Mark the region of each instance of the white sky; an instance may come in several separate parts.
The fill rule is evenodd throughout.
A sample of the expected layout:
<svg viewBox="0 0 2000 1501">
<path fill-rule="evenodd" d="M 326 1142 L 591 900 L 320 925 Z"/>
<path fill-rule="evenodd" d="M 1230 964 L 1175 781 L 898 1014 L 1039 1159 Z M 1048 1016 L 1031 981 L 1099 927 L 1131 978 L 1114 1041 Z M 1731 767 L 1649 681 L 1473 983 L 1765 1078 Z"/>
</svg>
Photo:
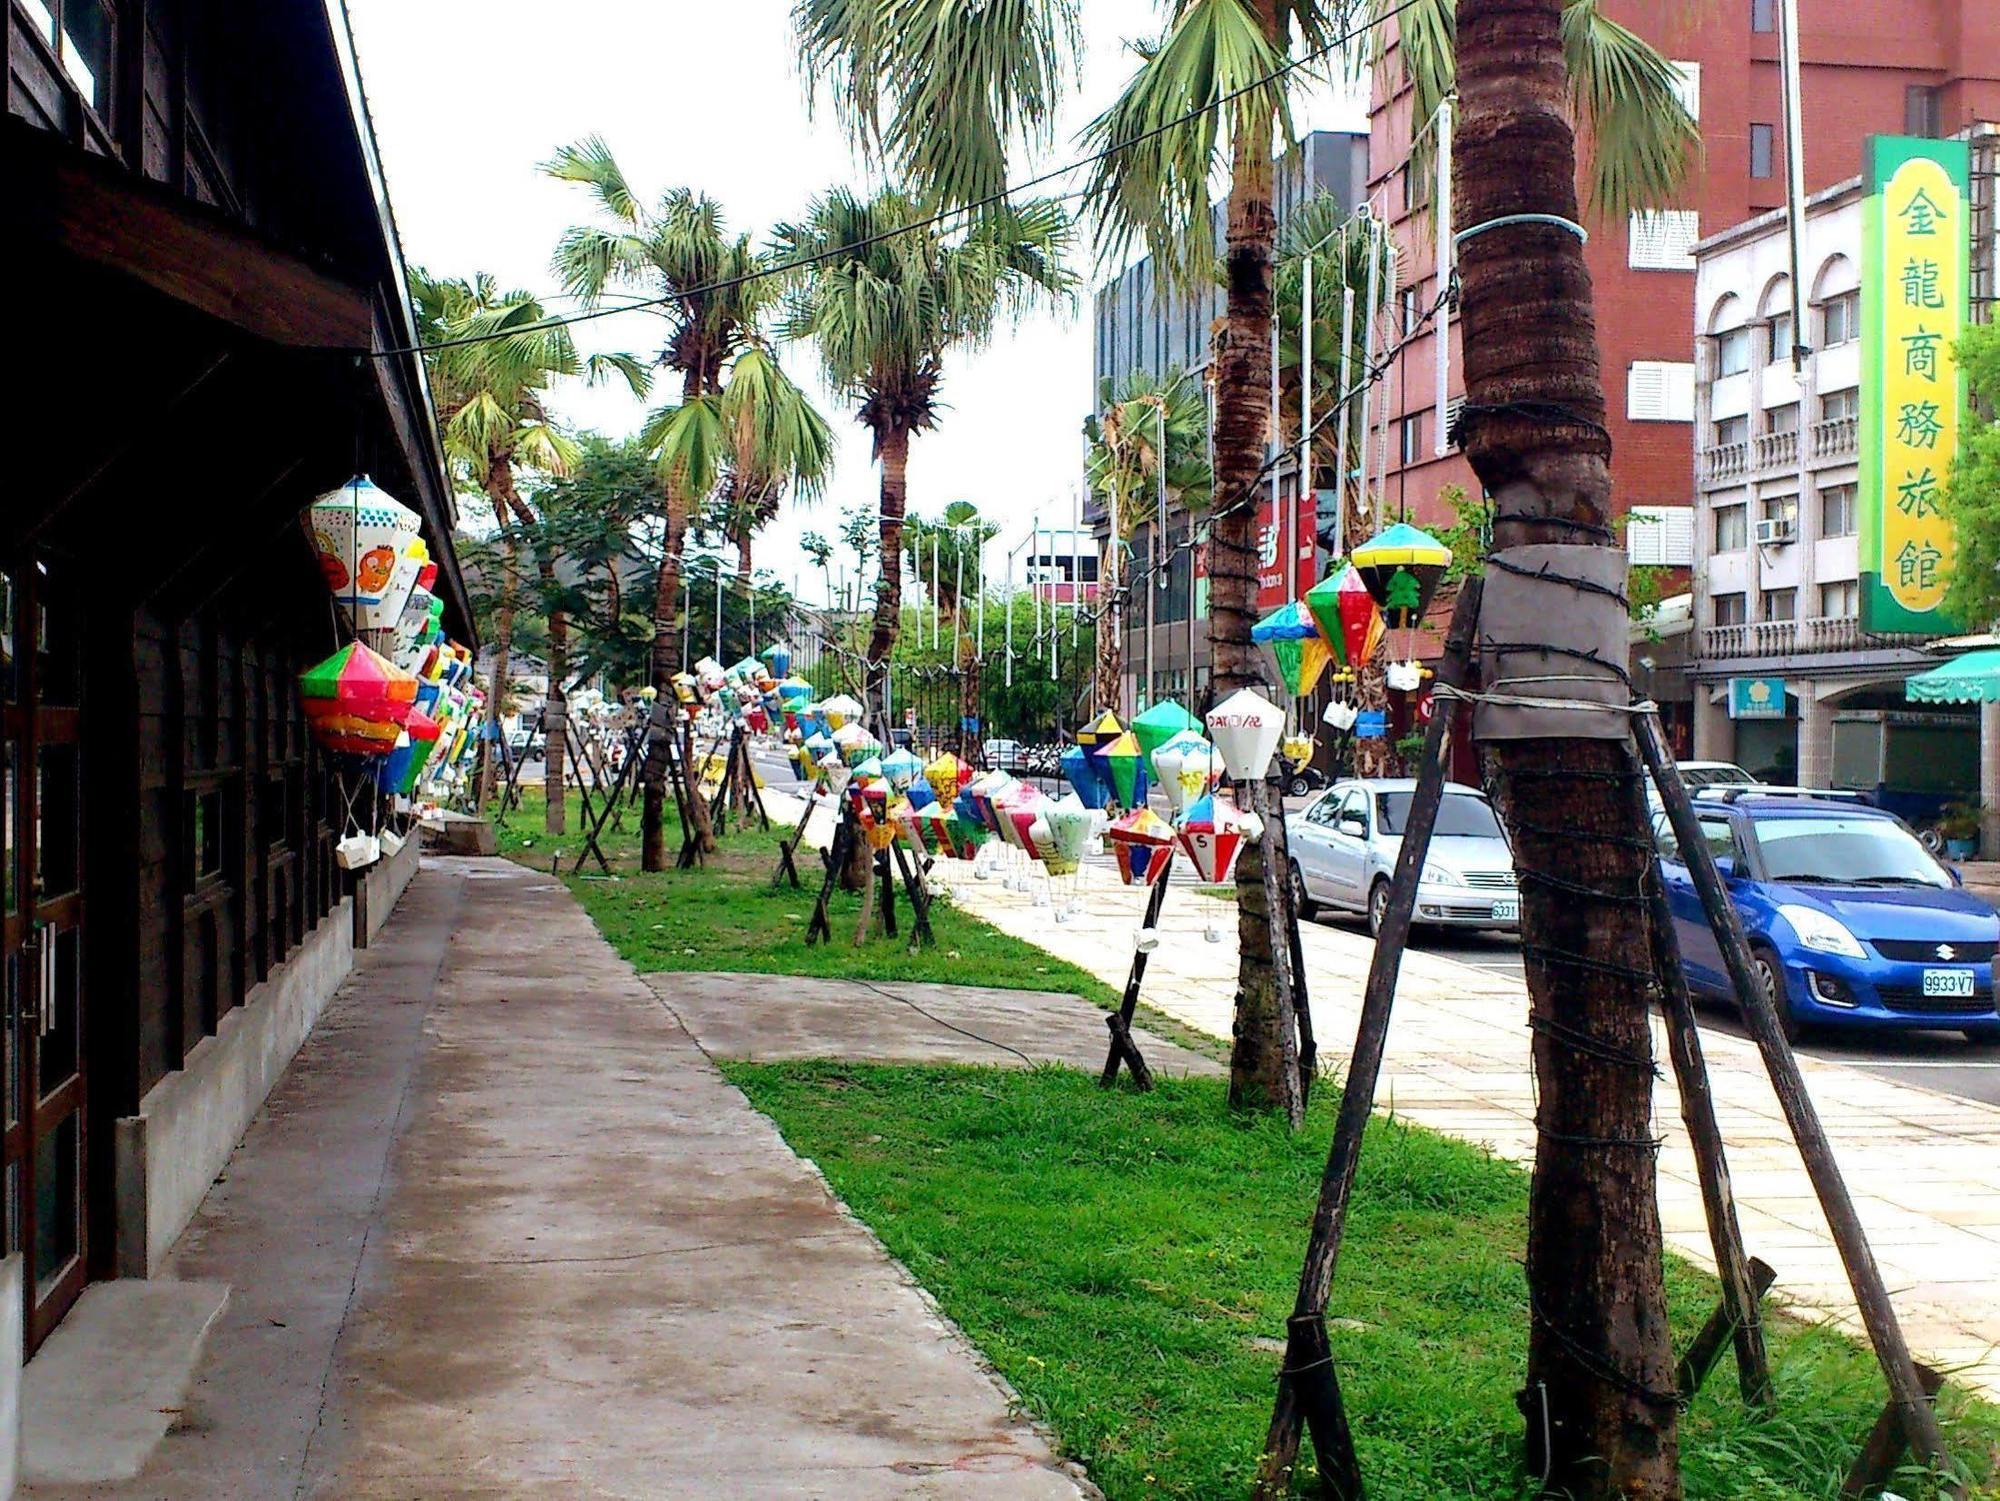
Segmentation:
<svg viewBox="0 0 2000 1501">
<path fill-rule="evenodd" d="M 565 0 L 347 0 L 406 259 L 443 275 L 494 274 L 503 287 L 535 290 L 561 311 L 548 261 L 560 230 L 594 212 L 585 190 L 541 176 L 536 167 L 558 147 L 594 132 L 604 135 L 643 201 L 676 184 L 708 193 L 724 205 L 730 227 L 761 239 L 775 222 L 800 215 L 812 194 L 832 184 L 868 182 L 824 107 L 810 119 L 791 51 L 789 0 Z M 1087 292 L 1072 314 L 1039 313 L 977 353 L 948 359 L 940 428 L 915 438 L 910 467 L 909 511 L 934 515 L 952 500 L 969 499 L 1004 528 L 987 561 L 1026 536 L 1039 507 L 1044 525 L 1068 524 L 1080 466 L 1082 421 L 1090 406 L 1092 323 Z M 865 429 L 822 386 L 809 348 L 784 348 L 785 367 L 813 392 L 840 442 L 838 467 L 824 500 L 810 510 L 791 503 L 757 541 L 754 559 L 816 602 L 824 591 L 796 543 L 807 529 L 834 536 L 841 508 L 875 501 L 878 479 Z M 1046 162 L 1019 162 L 1015 178 L 1080 154 L 1075 133 L 1114 97 L 1135 65 L 1124 41 L 1158 28 L 1159 0 L 1088 0 L 1082 92 L 1070 102 Z M 638 428 L 644 408 L 626 389 L 570 382 L 555 393 L 557 415 L 574 425 L 622 435 Z M 582 351 L 622 349 L 650 357 L 665 325 L 653 316 L 633 313 L 577 326 Z M 1364 111 L 1354 102 L 1327 96 L 1299 112 L 1300 128 L 1360 128 Z M 1086 282 L 1103 281 L 1104 272 L 1080 259 Z"/>
</svg>

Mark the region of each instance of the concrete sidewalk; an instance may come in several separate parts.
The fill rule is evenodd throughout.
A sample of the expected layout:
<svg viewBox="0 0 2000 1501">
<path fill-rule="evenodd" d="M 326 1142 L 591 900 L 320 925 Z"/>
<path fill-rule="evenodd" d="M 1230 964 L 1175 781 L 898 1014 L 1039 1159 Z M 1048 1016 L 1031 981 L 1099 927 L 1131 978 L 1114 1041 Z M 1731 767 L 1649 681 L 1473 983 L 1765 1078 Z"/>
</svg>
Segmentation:
<svg viewBox="0 0 2000 1501">
<path fill-rule="evenodd" d="M 1802 1065 L 1914 1350 L 1963 1384 L 2000 1399 L 2000 1110 L 1875 1077 L 1846 1065 L 1801 1057 Z M 1536 1148 L 1525 990 L 1519 980 L 1437 956 L 1406 951 L 1377 1107 L 1526 1164 Z M 1824 1312 L 1857 1334 L 1860 1326 L 1840 1262 L 1758 1054 L 1749 1042 L 1704 1028 L 1703 1039 L 1748 1248 L 1777 1268 L 1777 1292 L 1803 1313 Z M 1146 894 L 1092 868 L 1079 913 L 1063 924 L 998 878 L 978 881 L 967 862 L 939 861 L 934 869 L 960 904 L 1003 929 L 1122 987 Z M 1161 945 L 1150 960 L 1142 999 L 1176 1020 L 1221 1039 L 1230 1036 L 1237 959 L 1235 905 L 1176 887 L 1163 908 Z M 1303 935 L 1322 1065 L 1337 1072 L 1352 1044 L 1373 942 L 1359 930 L 1310 923 Z M 1697 1264 L 1713 1267 L 1694 1165 L 1670 1074 L 1655 1093 L 1656 1128 L 1667 1140 L 1660 1159 L 1660 1208 L 1667 1242 Z M 1655 1018 L 1656 1055 L 1665 1059 L 1664 1032 Z"/>
<path fill-rule="evenodd" d="M 852 1220 L 553 881 L 505 861 L 429 860 L 401 909 L 331 1006 L 175 1251 L 169 1275 L 231 1286 L 182 1413 L 136 1481 L 30 1489 L 34 1498 L 515 1498 L 935 1498 L 939 1501 L 1070 1501 L 1092 1492 L 1058 1463 L 1002 1387 L 862 1225 Z"/>
</svg>

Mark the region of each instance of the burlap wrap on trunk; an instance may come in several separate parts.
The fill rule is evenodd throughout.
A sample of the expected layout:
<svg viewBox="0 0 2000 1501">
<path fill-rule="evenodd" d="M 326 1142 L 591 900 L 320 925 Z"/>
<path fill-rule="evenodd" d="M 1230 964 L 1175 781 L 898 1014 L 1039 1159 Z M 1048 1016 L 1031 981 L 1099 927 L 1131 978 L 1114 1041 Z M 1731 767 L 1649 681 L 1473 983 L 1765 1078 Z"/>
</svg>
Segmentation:
<svg viewBox="0 0 2000 1501">
<path fill-rule="evenodd" d="M 1623 549 L 1582 545 L 1529 545 L 1494 553 L 1486 571 L 1478 627 L 1484 696 L 1561 701 L 1543 706 L 1480 702 L 1475 707 L 1474 736 L 1481 741 L 1563 738 L 1621 739 L 1628 734 L 1627 715 L 1587 706 L 1626 707 L 1632 697 L 1624 672 L 1629 654 L 1629 612 L 1623 601 L 1628 561 Z M 1577 587 L 1569 580 L 1583 580 L 1614 593 Z"/>
</svg>

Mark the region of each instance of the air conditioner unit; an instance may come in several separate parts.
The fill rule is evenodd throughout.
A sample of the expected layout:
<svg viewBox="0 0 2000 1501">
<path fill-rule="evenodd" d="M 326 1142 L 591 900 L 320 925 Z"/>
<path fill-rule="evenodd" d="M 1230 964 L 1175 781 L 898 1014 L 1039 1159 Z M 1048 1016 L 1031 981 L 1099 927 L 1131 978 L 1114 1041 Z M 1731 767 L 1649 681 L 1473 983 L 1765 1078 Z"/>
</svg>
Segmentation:
<svg viewBox="0 0 2000 1501">
<path fill-rule="evenodd" d="M 1756 524 L 1756 542 L 1758 546 L 1775 546 L 1793 543 L 1798 539 L 1795 519 L 1785 517 L 1761 518 Z"/>
</svg>

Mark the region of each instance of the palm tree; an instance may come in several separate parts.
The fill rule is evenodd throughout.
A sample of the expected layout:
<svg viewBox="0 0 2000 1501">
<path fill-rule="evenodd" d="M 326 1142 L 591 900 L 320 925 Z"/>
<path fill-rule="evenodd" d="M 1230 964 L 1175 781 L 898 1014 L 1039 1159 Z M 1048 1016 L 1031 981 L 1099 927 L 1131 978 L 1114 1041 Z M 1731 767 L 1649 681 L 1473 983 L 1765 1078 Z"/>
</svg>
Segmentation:
<svg viewBox="0 0 2000 1501">
<path fill-rule="evenodd" d="M 1179 506 L 1191 514 L 1212 500 L 1212 478 L 1207 459 L 1206 396 L 1200 384 L 1177 369 L 1158 379 L 1140 369 L 1129 375 L 1122 396 L 1116 395 L 1108 377 L 1099 394 L 1104 416 L 1087 418 L 1083 429 L 1090 443 L 1085 474 L 1092 490 L 1106 505 L 1109 525 L 1101 556 L 1100 575 L 1109 607 L 1096 638 L 1095 694 L 1098 707 L 1124 713 L 1123 693 L 1122 561 L 1139 522 Z M 1150 577 L 1139 587 L 1155 587 Z"/>
<path fill-rule="evenodd" d="M 1337 47 L 1352 16 L 1348 8 L 1320 0 L 1171 0 L 1167 25 L 1119 99 L 1087 128 L 1090 143 L 1105 153 L 1093 167 L 1093 190 L 1101 216 L 1100 249 L 1115 257 L 1142 240 L 1166 281 L 1191 289 L 1215 274 L 1216 252 L 1208 199 L 1211 174 L 1224 161 L 1231 172 L 1222 267 L 1229 298 L 1214 362 L 1216 512 L 1210 539 L 1210 627 L 1217 694 L 1258 682 L 1262 668 L 1250 636 L 1255 604 L 1255 488 L 1268 441 L 1273 257 L 1277 229 L 1273 195 L 1274 126 L 1290 135 L 1289 97 L 1302 59 Z M 1628 203 L 1661 201 L 1678 186 L 1693 128 L 1677 95 L 1672 67 L 1632 34 L 1602 19 L 1595 0 L 1570 0 L 1578 19 L 1563 26 L 1564 47 L 1587 55 L 1573 63 L 1577 98 L 1597 130 L 1596 177 L 1615 192 L 1601 206 L 1616 212 Z M 1302 1105 L 1291 1060 L 1292 998 L 1280 990 L 1272 960 L 1272 919 L 1262 869 L 1266 857 L 1283 853 L 1268 842 L 1247 847 L 1238 874 L 1240 962 L 1230 1093 L 1236 1105 L 1280 1107 L 1299 1120 Z M 1429 90 L 1450 79 L 1452 0 L 1426 0 L 1397 19 L 1410 72 Z M 1664 133 L 1683 147 L 1678 159 L 1652 149 Z"/>
<path fill-rule="evenodd" d="M 1036 201 L 987 212 L 955 236 L 932 224 L 916 200 L 892 188 L 866 201 L 838 187 L 814 201 L 802 222 L 780 226 L 774 237 L 778 260 L 803 265 L 793 276 L 782 326 L 786 336 L 815 343 L 830 387 L 858 403 L 858 420 L 871 431 L 882 471 L 878 512 L 880 576 L 866 668 L 866 696 L 878 718 L 886 716 L 885 677 L 900 618 L 902 542 L 909 446 L 913 435 L 936 427 L 945 353 L 980 347 L 1003 318 L 1023 311 L 1040 298 L 1066 299 L 1074 280 L 1062 262 L 1071 237 L 1068 218 L 1056 204 Z"/>
<path fill-rule="evenodd" d="M 751 549 L 755 533 L 774 519 L 787 492 L 806 504 L 819 499 L 834 462 L 834 441 L 826 420 L 785 372 L 762 340 L 750 344 L 734 358 L 719 403 L 726 455 L 719 497 L 727 540 L 738 549 L 738 575 L 746 589 L 753 574 Z"/>
<path fill-rule="evenodd" d="M 664 513 L 661 562 L 655 585 L 652 678 L 662 693 L 679 667 L 678 599 L 690 510 L 703 502 L 729 465 L 732 446 L 718 401 L 731 360 L 757 343 L 759 319 L 777 291 L 767 265 L 746 236 L 729 237 L 717 203 L 683 188 L 668 189 L 651 210 L 643 205 L 600 136 L 560 149 L 543 168 L 552 177 L 586 186 L 602 211 L 603 222 L 573 226 L 560 237 L 553 264 L 565 290 L 593 307 L 620 289 L 646 295 L 646 310 L 665 320 L 668 331 L 655 363 L 681 377 L 681 401 L 650 413 L 643 431 L 657 452 Z M 642 816 L 642 866 L 650 872 L 665 869 L 664 786 L 647 783 Z M 705 846 L 713 843 L 697 798 L 694 818 Z"/>
<path fill-rule="evenodd" d="M 981 518 L 975 505 L 963 500 L 948 504 L 937 521 L 912 519 L 906 538 L 913 570 L 938 600 L 942 615 L 950 620 L 954 638 L 955 677 L 958 683 L 958 728 L 954 738 L 961 758 L 970 752 L 970 731 L 965 728 L 967 720 L 978 713 L 981 685 L 975 637 L 964 628 L 963 609 L 968 600 L 978 598 L 982 587 L 981 562 L 985 545 L 1000 531 L 997 525 Z"/>
<path fill-rule="evenodd" d="M 517 470 L 533 470 L 553 477 L 567 474 L 579 455 L 576 443 L 550 420 L 545 401 L 548 386 L 560 376 L 623 374 L 638 395 L 646 390 L 645 372 L 627 356 L 613 355 L 580 360 L 566 328 L 550 324 L 541 303 L 526 291 L 501 292 L 490 274 L 471 280 L 436 278 L 414 267 L 410 283 L 422 342 L 432 347 L 427 359 L 446 454 L 458 477 L 487 496 L 501 537 L 502 580 L 495 626 L 489 725 L 496 727 L 508 695 L 496 690 L 508 680 L 514 618 L 519 599 L 519 528 L 536 529 L 539 520 L 519 491 Z M 561 721 L 566 614 L 554 607 L 549 618 L 549 686 L 546 704 L 548 829 L 559 833 L 563 826 Z M 493 765 L 482 738 L 476 789 L 477 805 L 483 807 L 491 789 Z M 538 563 L 546 594 L 554 591 L 554 557 L 538 548 Z"/>
</svg>

